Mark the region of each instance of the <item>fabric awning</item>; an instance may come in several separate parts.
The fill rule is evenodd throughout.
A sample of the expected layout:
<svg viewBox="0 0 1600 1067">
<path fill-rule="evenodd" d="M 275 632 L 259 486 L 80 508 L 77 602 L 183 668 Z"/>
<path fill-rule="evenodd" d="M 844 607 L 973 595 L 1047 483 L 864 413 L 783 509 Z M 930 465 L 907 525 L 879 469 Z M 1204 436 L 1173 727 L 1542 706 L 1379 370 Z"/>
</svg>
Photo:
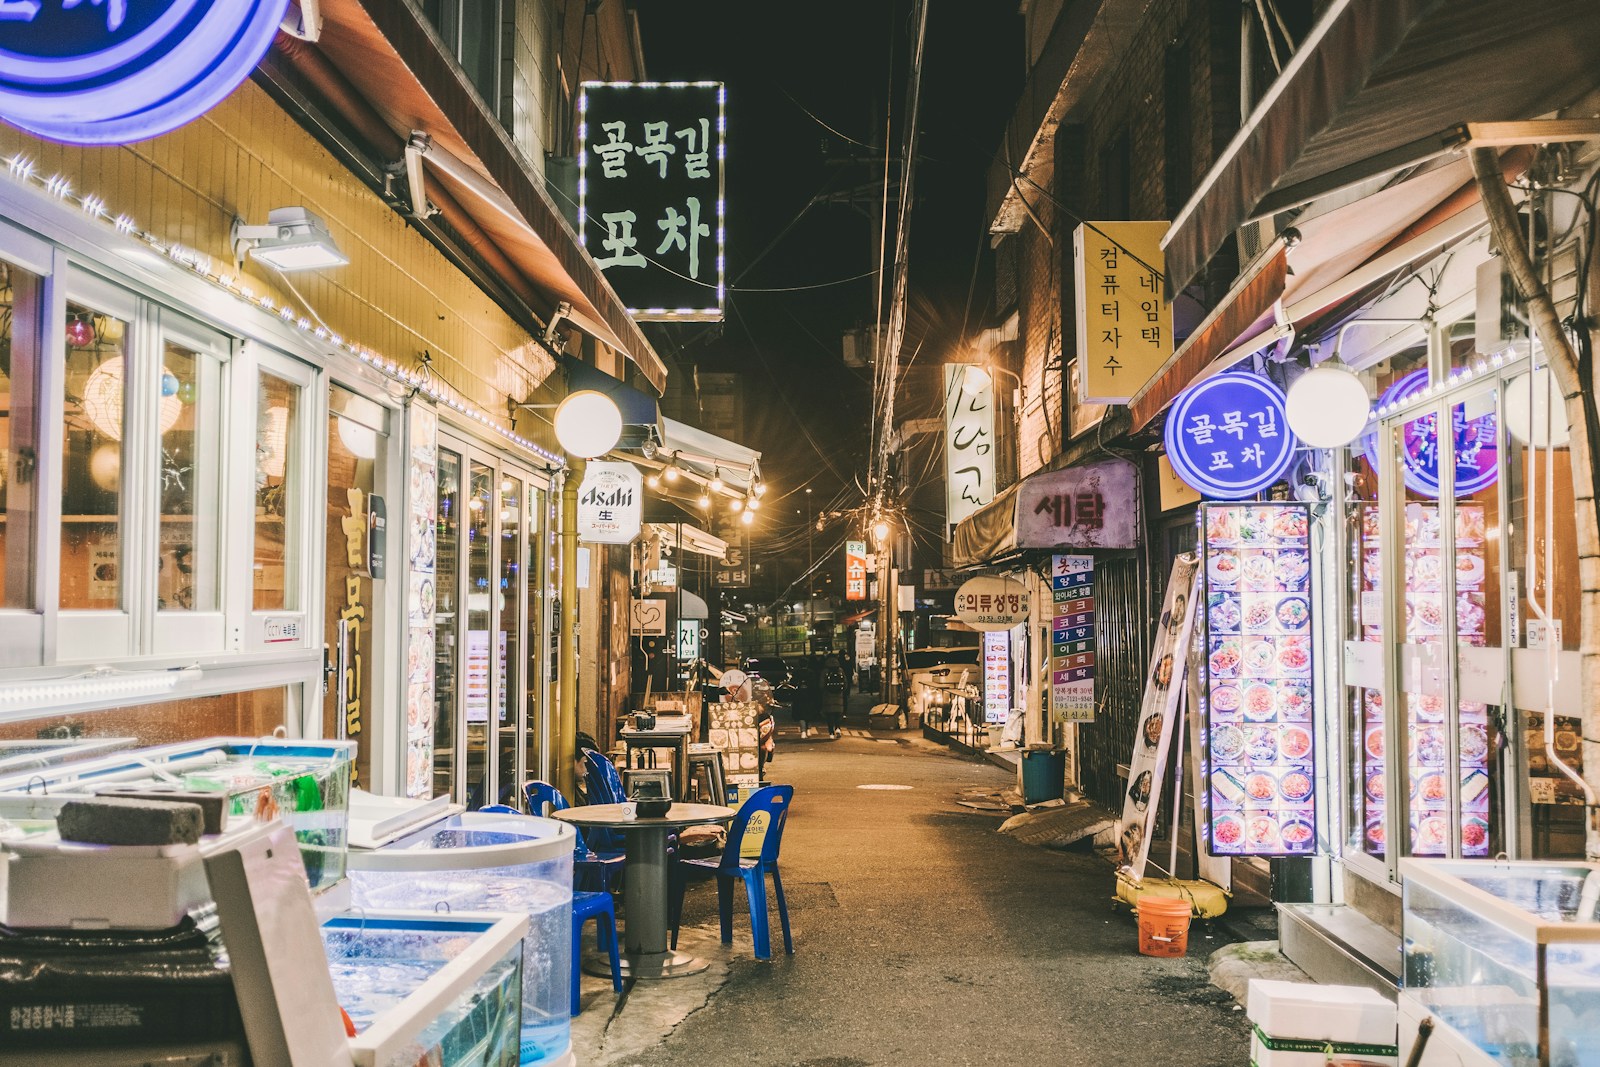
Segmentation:
<svg viewBox="0 0 1600 1067">
<path fill-rule="evenodd" d="M 1020 481 L 1002 491 L 992 502 L 967 517 L 956 525 L 949 553 L 949 565 L 957 568 L 973 566 L 988 562 L 1014 551 L 1016 547 L 1016 499 L 1020 486 Z"/>
<path fill-rule="evenodd" d="M 321 0 L 323 32 L 315 45 L 280 38 L 278 48 L 293 60 L 297 52 L 311 50 L 339 73 L 403 145 L 417 132 L 427 136 L 423 153 L 428 179 L 464 209 L 504 256 L 550 303 L 538 312 L 549 317 L 562 302 L 570 305 L 569 322 L 630 359 L 657 390 L 665 389 L 666 367 L 544 189 L 542 180 L 514 150 L 504 131 L 487 123 L 468 85 L 439 47 L 415 5 L 374 0 Z"/>
<path fill-rule="evenodd" d="M 676 420 L 663 417 L 663 436 L 656 458 L 670 462 L 675 459 L 680 466 L 704 478 L 719 476 L 731 488 L 747 490 L 760 479 L 760 452 Z"/>
<path fill-rule="evenodd" d="M 725 555 L 728 546 L 726 541 L 686 523 L 662 523 L 650 523 L 651 533 L 660 538 L 662 543 L 674 549 L 704 555 L 720 560 Z M 679 535 L 681 530 L 681 543 Z"/>
<path fill-rule="evenodd" d="M 686 589 L 681 589 L 667 599 L 675 605 L 678 619 L 695 620 L 705 620 L 710 617 L 709 608 L 705 600 L 698 595 Z"/>
<path fill-rule="evenodd" d="M 1593 87 L 1600 64 L 1600 22 L 1593 0 L 1525 0 L 1512 6 L 1497 0 L 1334 0 L 1179 215 L 1165 240 L 1168 293 L 1182 291 L 1242 224 L 1463 147 L 1475 137 L 1463 124 L 1530 120 L 1569 105 Z"/>
<path fill-rule="evenodd" d="M 1293 230 L 1274 239 L 1224 298 L 1129 405 L 1133 430 L 1147 426 L 1184 388 L 1277 341 L 1288 339 L 1330 309 L 1485 224 L 1468 160 L 1458 159 L 1314 216 L 1298 220 Z M 1508 175 L 1521 169 L 1527 156 L 1514 151 L 1502 159 Z"/>
<path fill-rule="evenodd" d="M 608 395 L 617 405 L 624 425 L 618 448 L 639 448 L 646 440 L 658 445 L 662 439 L 662 428 L 658 402 L 656 398 L 570 356 L 563 356 L 562 364 L 566 372 L 569 392 L 592 390 Z"/>
</svg>

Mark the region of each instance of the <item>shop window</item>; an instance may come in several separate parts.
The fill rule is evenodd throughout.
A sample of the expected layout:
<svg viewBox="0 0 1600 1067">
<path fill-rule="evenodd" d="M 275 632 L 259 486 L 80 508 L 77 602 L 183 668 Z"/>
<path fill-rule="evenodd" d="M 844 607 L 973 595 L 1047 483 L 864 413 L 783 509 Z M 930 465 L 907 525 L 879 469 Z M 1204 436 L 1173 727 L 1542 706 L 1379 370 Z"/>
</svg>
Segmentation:
<svg viewBox="0 0 1600 1067">
<path fill-rule="evenodd" d="M 510 41 L 507 31 L 513 0 L 426 0 L 422 5 L 423 14 L 434 26 L 448 52 L 458 60 L 464 72 L 497 118 L 509 126 L 509 102 L 501 92 L 502 69 Z"/>
<path fill-rule="evenodd" d="M 521 778 L 519 765 L 519 741 L 524 724 L 522 710 L 525 681 L 522 677 L 523 649 L 522 593 L 524 584 L 523 551 L 525 484 L 518 478 L 502 477 L 499 487 L 499 543 L 497 600 L 499 609 L 498 638 L 500 673 L 497 685 L 498 731 L 497 751 L 499 803 L 518 804 L 514 787 Z"/>
<path fill-rule="evenodd" d="M 169 339 L 165 342 L 158 392 L 158 486 L 160 527 L 156 553 L 157 608 L 163 611 L 213 612 L 219 609 L 220 482 L 223 361 L 214 355 Z"/>
<path fill-rule="evenodd" d="M 265 371 L 259 378 L 256 425 L 254 503 L 254 546 L 252 568 L 252 608 L 257 611 L 299 610 L 299 583 L 296 576 L 292 531 L 296 528 L 294 514 L 304 478 L 300 454 L 302 387 Z"/>
<path fill-rule="evenodd" d="M 35 516 L 37 505 L 35 474 L 37 457 L 38 409 L 37 383 L 42 280 L 29 272 L 0 260 L 0 608 L 28 610 L 35 606 Z"/>
<path fill-rule="evenodd" d="M 189 697 L 148 704 L 35 718 L 0 725 L 0 743 L 37 740 L 126 739 L 128 748 L 178 743 L 216 736 L 255 737 L 268 735 L 288 723 L 289 695 L 287 688 L 282 687 L 201 697 Z M 90 755 L 103 755 L 106 749 L 97 747 Z"/>
<path fill-rule="evenodd" d="M 441 447 L 438 454 L 436 540 L 435 660 L 434 759 L 433 795 L 456 795 L 458 769 L 457 714 L 459 691 L 457 670 L 460 636 L 459 593 L 461 574 L 462 509 L 465 503 L 462 490 L 462 456 L 458 453 Z"/>
<path fill-rule="evenodd" d="M 491 539 L 495 481 L 493 468 L 483 463 L 469 462 L 466 526 L 466 639 L 463 678 L 467 744 L 465 768 L 468 806 L 475 809 L 493 801 L 485 799 L 490 782 L 489 759 L 489 740 L 492 681 L 504 674 L 494 669 L 493 630 L 493 546 Z"/>
<path fill-rule="evenodd" d="M 62 500 L 59 603 L 62 610 L 118 610 L 123 606 L 122 551 L 124 431 L 128 424 L 126 382 L 130 373 L 129 330 L 127 320 L 69 301 L 65 331 L 64 377 L 65 385 L 62 472 Z"/>
</svg>

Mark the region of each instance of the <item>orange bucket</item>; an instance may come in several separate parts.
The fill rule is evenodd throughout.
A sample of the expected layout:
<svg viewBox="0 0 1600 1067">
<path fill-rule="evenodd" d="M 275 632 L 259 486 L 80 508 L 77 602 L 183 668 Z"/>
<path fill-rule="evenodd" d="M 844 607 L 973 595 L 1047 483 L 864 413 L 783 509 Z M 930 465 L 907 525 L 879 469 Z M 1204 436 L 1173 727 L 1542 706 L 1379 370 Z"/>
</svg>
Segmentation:
<svg viewBox="0 0 1600 1067">
<path fill-rule="evenodd" d="M 1181 957 L 1186 955 L 1188 934 L 1192 913 L 1190 901 L 1181 898 L 1144 896 L 1138 902 L 1139 950 L 1142 954 L 1159 957 Z"/>
</svg>

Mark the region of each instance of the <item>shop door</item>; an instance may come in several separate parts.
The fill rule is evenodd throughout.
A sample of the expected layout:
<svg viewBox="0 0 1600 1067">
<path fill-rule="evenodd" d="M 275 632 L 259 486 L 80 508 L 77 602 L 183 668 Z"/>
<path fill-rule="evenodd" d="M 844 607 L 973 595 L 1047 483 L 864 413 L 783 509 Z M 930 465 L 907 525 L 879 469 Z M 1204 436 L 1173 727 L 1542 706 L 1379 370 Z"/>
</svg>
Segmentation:
<svg viewBox="0 0 1600 1067">
<path fill-rule="evenodd" d="M 327 681 L 323 712 L 323 736 L 356 741 L 355 783 L 372 786 L 374 734 L 380 707 L 375 668 L 379 658 L 377 643 L 384 630 L 379 621 L 382 571 L 381 541 L 370 534 L 386 509 L 383 499 L 389 438 L 388 410 L 338 385 L 330 385 L 327 431 L 325 654 Z"/>
</svg>

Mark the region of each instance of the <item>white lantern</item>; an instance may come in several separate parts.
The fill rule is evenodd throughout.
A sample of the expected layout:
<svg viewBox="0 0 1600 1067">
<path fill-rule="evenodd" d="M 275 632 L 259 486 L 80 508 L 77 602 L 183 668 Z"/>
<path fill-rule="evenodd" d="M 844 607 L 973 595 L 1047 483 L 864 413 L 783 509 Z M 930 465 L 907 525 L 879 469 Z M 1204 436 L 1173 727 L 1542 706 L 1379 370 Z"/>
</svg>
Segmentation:
<svg viewBox="0 0 1600 1067">
<path fill-rule="evenodd" d="M 555 434 L 563 449 L 571 455 L 585 459 L 597 458 L 613 449 L 620 439 L 623 425 L 621 412 L 612 398 L 596 390 L 581 390 L 568 395 L 557 408 L 554 421 Z"/>
<path fill-rule="evenodd" d="M 1534 370 L 1516 375 L 1505 384 L 1503 405 L 1506 428 L 1511 437 L 1521 444 L 1542 448 L 1564 448 L 1570 443 L 1570 429 L 1566 415 L 1565 404 L 1553 375 L 1547 366 L 1541 366 Z"/>
<path fill-rule="evenodd" d="M 121 355 L 110 357 L 94 369 L 85 382 L 81 399 L 82 411 L 99 434 L 114 441 L 121 441 L 123 429 L 123 400 L 125 369 L 124 359 Z M 174 426 L 182 414 L 182 403 L 176 394 L 161 397 L 159 412 L 159 430 L 163 435 Z M 162 375 L 169 375 L 167 368 L 162 366 Z"/>
<path fill-rule="evenodd" d="M 1286 415 L 1289 427 L 1300 441 L 1313 447 L 1326 448 L 1344 447 L 1358 438 L 1366 426 L 1371 414 L 1371 401 L 1365 386 L 1349 367 L 1334 358 L 1313 367 L 1295 380 L 1289 387 L 1286 398 Z"/>
</svg>

